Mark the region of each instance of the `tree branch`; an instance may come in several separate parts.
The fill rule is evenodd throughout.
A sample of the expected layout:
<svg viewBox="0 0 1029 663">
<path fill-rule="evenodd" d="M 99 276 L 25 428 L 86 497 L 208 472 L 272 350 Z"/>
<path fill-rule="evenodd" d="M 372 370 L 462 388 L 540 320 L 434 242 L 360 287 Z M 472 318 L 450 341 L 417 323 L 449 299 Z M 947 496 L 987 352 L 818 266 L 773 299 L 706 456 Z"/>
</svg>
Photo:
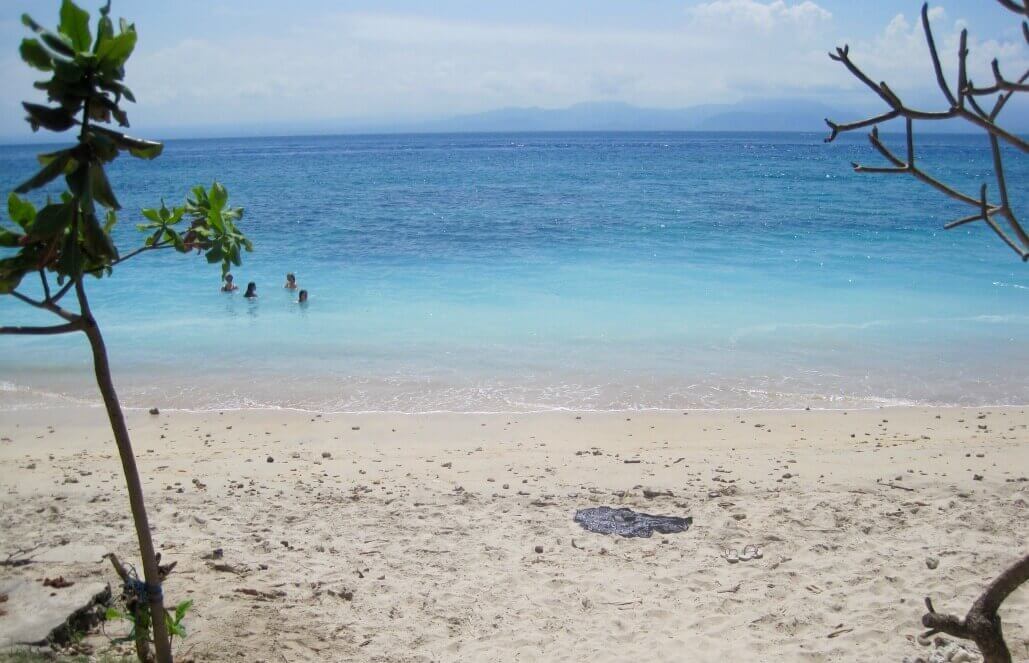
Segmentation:
<svg viewBox="0 0 1029 663">
<path fill-rule="evenodd" d="M 34 307 L 49 311 L 70 322 L 78 321 L 82 317 L 58 306 L 54 302 L 39 301 L 26 296 L 16 291 L 8 293 L 21 301 Z"/>
<path fill-rule="evenodd" d="M 39 274 L 44 292 L 44 301 L 47 302 L 51 300 L 51 294 L 48 280 L 44 268 L 39 268 Z"/>
<path fill-rule="evenodd" d="M 860 121 L 849 123 L 838 124 L 826 118 L 825 121 L 831 130 L 831 135 L 823 140 L 826 142 L 831 142 L 841 133 L 873 125 L 899 117 L 900 113 L 896 109 L 886 113 Z"/>
<path fill-rule="evenodd" d="M 60 325 L 48 326 L 0 326 L 0 335 L 52 335 L 76 332 L 84 330 L 84 324 L 81 320 Z"/>
<path fill-rule="evenodd" d="M 935 611 L 931 599 L 927 597 L 925 601 L 928 612 L 922 618 L 922 624 L 929 629 L 923 636 L 927 637 L 942 632 L 957 638 L 974 641 L 983 655 L 985 663 L 1012 663 L 1011 654 L 1004 640 L 1001 621 L 997 612 L 1004 600 L 1020 586 L 1029 581 L 1029 555 L 1025 555 L 993 580 L 972 606 L 963 619 L 951 614 L 940 614 Z"/>
<path fill-rule="evenodd" d="M 1014 94 L 1029 91 L 1029 70 L 1015 82 L 1004 79 L 997 59 L 992 62 L 995 85 L 984 88 L 976 88 L 967 76 L 968 36 L 966 29 L 961 31 L 958 53 L 957 97 L 946 81 L 929 18 L 928 2 L 922 5 L 921 17 L 923 29 L 938 86 L 950 105 L 947 111 L 931 112 L 908 108 L 885 82 L 876 83 L 851 60 L 847 44 L 830 54 L 830 58 L 843 64 L 852 75 L 871 89 L 890 107 L 890 111 L 862 120 L 841 124 L 825 119 L 832 133 L 824 141 L 831 142 L 841 133 L 869 126 L 873 127 L 870 137 L 871 145 L 892 164 L 886 167 L 867 166 L 853 163 L 856 172 L 883 174 L 908 173 L 951 198 L 977 209 L 977 213 L 946 223 L 945 228 L 949 229 L 980 220 L 984 222 L 1025 261 L 1029 261 L 1029 236 L 1020 223 L 1010 202 L 1000 141 L 1004 141 L 1024 153 L 1029 152 L 1029 141 L 999 126 L 996 121 L 1001 111 Z M 962 119 L 986 131 L 990 141 L 994 172 L 1000 204 L 989 204 L 983 188 L 980 198 L 963 193 L 931 176 L 915 165 L 916 157 L 912 124 L 914 120 L 941 120 L 953 118 Z M 905 117 L 906 141 L 906 161 L 902 159 L 883 144 L 878 135 L 878 123 Z M 1029 0 L 999 0 L 1007 8 L 1029 17 Z M 991 111 L 987 112 L 976 98 L 998 94 Z M 995 218 L 999 214 L 1006 219 L 1007 230 L 1002 229 Z M 1022 22 L 1023 33 L 1029 43 L 1029 22 Z"/>
<path fill-rule="evenodd" d="M 1019 91 L 1024 92 L 1029 91 L 1029 85 L 1024 84 L 1025 78 L 1025 73 L 1019 81 L 1007 81 L 1000 72 L 998 59 L 994 59 L 991 63 L 991 65 L 995 80 L 995 85 L 983 88 L 977 88 L 969 83 L 965 94 L 974 95 L 988 95 L 1003 91 Z"/>
<path fill-rule="evenodd" d="M 929 7 L 928 2 L 924 2 L 921 11 L 921 19 L 934 70 L 938 85 L 952 107 L 958 106 L 958 103 L 948 85 L 943 74 L 942 67 L 936 46 L 929 19 L 928 12 Z"/>
<path fill-rule="evenodd" d="M 1012 0 L 998 0 L 1002 6 L 1014 12 L 1028 16 L 1029 16 L 1029 3 L 1026 3 L 1025 6 L 1020 6 Z"/>
<path fill-rule="evenodd" d="M 109 268 L 126 261 L 142 253 L 153 250 L 170 248 L 174 248 L 174 245 L 166 241 L 162 241 L 149 246 L 144 246 L 136 249 L 125 255 L 118 258 L 105 267 L 96 269 L 85 273 L 91 274 L 95 274 L 105 269 Z"/>
</svg>

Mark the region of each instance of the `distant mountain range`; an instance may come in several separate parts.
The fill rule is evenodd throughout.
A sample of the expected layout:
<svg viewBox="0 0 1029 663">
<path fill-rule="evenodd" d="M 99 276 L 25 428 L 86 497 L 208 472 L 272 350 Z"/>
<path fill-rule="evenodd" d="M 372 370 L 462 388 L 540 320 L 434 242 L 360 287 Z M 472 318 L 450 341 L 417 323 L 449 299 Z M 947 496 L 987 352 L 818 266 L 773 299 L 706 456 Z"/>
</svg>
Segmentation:
<svg viewBox="0 0 1029 663">
<path fill-rule="evenodd" d="M 877 107 L 845 110 L 819 102 L 800 99 L 754 99 L 731 104 L 709 104 L 677 109 L 661 109 L 643 108 L 620 102 L 586 102 L 559 109 L 549 109 L 534 107 L 512 107 L 430 121 L 351 128 L 362 132 L 379 131 L 386 133 L 532 132 L 537 131 L 704 131 L 827 132 L 825 117 L 838 122 L 855 121 L 882 111 Z M 1017 133 L 1029 133 L 1029 104 L 1013 102 L 1005 110 L 1004 127 Z M 963 121 L 954 120 L 945 122 L 918 122 L 918 132 L 975 132 L 975 128 Z M 881 124 L 882 131 L 903 132 L 902 121 Z"/>
<path fill-rule="evenodd" d="M 154 126 L 144 130 L 144 134 L 167 138 L 191 138 L 305 135 L 502 132 L 651 131 L 722 131 L 802 132 L 827 133 L 824 117 L 840 122 L 853 121 L 882 111 L 881 107 L 873 105 L 861 108 L 835 107 L 820 102 L 801 99 L 753 99 L 731 104 L 709 104 L 677 109 L 642 108 L 621 102 L 585 102 L 564 108 L 514 107 L 429 120 L 391 119 L 358 121 L 329 119 L 286 122 L 236 122 L 230 125 L 186 126 Z M 1018 134 L 1029 134 L 1029 99 L 1014 98 L 1006 107 L 1003 127 Z M 960 119 L 944 122 L 918 122 L 918 133 L 938 133 L 945 132 L 978 133 L 976 128 Z M 902 121 L 896 120 L 880 125 L 884 132 L 904 132 Z M 54 139 L 49 135 L 33 134 L 30 143 Z M 22 142 L 26 136 L 20 135 L 11 142 Z M 938 109 L 939 105 L 926 104 Z"/>
<path fill-rule="evenodd" d="M 763 100 L 726 104 L 711 104 L 678 109 L 656 109 L 642 108 L 619 102 L 587 102 L 561 109 L 525 108 L 507 108 L 414 124 L 398 129 L 421 132 L 569 131 L 824 131 L 826 117 L 838 118 L 851 115 L 821 103 L 793 100 Z"/>
</svg>

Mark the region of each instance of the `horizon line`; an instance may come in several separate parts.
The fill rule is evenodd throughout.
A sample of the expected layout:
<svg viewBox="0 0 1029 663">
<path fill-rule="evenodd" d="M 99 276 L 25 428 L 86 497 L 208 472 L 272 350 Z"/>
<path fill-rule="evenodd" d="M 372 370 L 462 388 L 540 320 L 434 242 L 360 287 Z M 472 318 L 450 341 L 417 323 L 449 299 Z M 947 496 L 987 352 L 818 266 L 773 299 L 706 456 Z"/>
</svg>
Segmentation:
<svg viewBox="0 0 1029 663">
<path fill-rule="evenodd" d="M 230 140 L 257 139 L 369 137 L 382 136 L 442 136 L 507 135 L 511 134 L 534 135 L 557 134 L 738 134 L 819 135 L 828 135 L 829 131 L 793 130 L 659 129 L 530 129 L 532 130 L 512 129 L 508 130 L 428 131 L 333 131 L 318 133 L 269 133 L 181 136 L 166 138 L 147 138 L 161 142 L 178 141 Z M 61 140 L 31 140 L 19 142 L 9 141 L 7 137 L 0 137 L 0 148 L 60 144 L 66 142 Z M 981 135 L 982 131 L 968 130 L 949 131 L 937 129 L 923 133 L 931 135 Z M 905 135 L 904 130 L 894 131 L 886 130 L 879 132 L 884 135 Z M 851 137 L 865 138 L 865 134 L 846 134 Z"/>
</svg>

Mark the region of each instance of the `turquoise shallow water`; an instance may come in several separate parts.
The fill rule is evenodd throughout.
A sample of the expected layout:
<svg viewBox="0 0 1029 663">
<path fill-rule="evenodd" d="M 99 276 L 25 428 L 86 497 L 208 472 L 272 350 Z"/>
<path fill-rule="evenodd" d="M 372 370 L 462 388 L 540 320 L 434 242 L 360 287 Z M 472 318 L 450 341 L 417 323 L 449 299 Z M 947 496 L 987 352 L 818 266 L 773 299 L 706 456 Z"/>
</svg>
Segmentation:
<svg viewBox="0 0 1029 663">
<path fill-rule="evenodd" d="M 207 408 L 266 406 L 352 411 L 502 410 L 745 407 L 854 407 L 894 403 L 1025 404 L 1029 397 L 1029 269 L 983 227 L 942 232 L 942 222 L 967 212 L 909 178 L 854 175 L 848 162 L 876 158 L 863 140 L 824 145 L 819 134 L 541 134 L 330 137 L 173 141 L 155 163 L 121 159 L 111 171 L 124 210 L 117 234 L 121 247 L 132 246 L 135 209 L 181 198 L 190 184 L 220 179 L 246 211 L 244 225 L 257 247 L 235 277 L 258 282 L 257 302 L 218 292 L 218 273 L 201 259 L 162 254 L 143 257 L 89 287 L 111 351 L 123 400 L 131 406 Z M 0 409 L 96 400 L 84 338 L 0 338 Z M 973 191 L 990 170 L 986 141 L 972 136 L 934 136 L 921 140 L 921 157 L 942 176 Z M 0 146 L 0 183 L 8 192 L 32 169 L 38 147 Z M 1009 183 L 1026 210 L 1029 164 L 1012 154 Z M 0 321 L 32 323 L 47 320 L 6 298 L 0 298 Z M 303 308 L 282 287 L 285 271 L 295 271 L 312 298 Z"/>
</svg>

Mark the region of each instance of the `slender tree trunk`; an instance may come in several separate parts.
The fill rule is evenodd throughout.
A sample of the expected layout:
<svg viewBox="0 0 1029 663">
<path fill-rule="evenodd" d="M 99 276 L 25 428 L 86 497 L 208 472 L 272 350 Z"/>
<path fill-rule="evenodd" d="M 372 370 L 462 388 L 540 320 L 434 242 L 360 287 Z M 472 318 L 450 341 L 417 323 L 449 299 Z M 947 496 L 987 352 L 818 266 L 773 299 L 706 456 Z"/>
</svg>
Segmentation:
<svg viewBox="0 0 1029 663">
<path fill-rule="evenodd" d="M 85 332 L 91 346 L 97 383 L 105 405 L 119 453 L 124 473 L 141 555 L 145 581 L 149 587 L 159 587 L 161 582 L 160 573 L 150 530 L 140 479 L 123 414 L 111 376 L 109 362 L 103 337 L 89 309 L 81 282 L 77 287 L 85 325 Z M 166 622 L 162 593 L 149 592 L 149 603 L 157 663 L 173 663 Z"/>
</svg>

